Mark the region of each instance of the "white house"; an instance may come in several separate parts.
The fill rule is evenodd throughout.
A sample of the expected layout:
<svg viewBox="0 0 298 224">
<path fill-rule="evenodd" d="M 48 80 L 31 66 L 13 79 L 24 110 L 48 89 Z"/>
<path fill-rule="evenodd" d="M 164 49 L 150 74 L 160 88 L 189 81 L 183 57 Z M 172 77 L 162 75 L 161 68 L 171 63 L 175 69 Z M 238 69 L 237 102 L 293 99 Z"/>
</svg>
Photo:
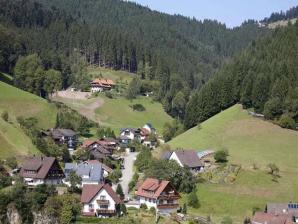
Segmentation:
<svg viewBox="0 0 298 224">
<path fill-rule="evenodd" d="M 151 125 L 153 124 L 148 123 L 144 125 L 143 128 L 147 130 L 151 135 L 151 133 L 155 134 L 156 133 L 156 129 Z"/>
<path fill-rule="evenodd" d="M 105 184 L 101 184 L 99 185 L 84 185 L 83 188 L 81 198 L 81 202 L 83 206 L 82 213 L 82 215 L 87 216 L 95 216 L 101 218 L 105 218 L 115 216 L 119 211 L 120 204 L 122 203 L 121 199 L 119 197 L 110 186 L 111 185 Z"/>
<path fill-rule="evenodd" d="M 20 171 L 20 175 L 24 180 L 25 183 L 30 186 L 36 186 L 42 184 L 52 184 L 54 185 L 61 184 L 64 177 L 65 177 L 63 171 L 60 166 L 58 162 L 55 158 L 51 157 L 31 157 L 26 160 L 22 167 Z"/>
<path fill-rule="evenodd" d="M 172 185 L 169 181 L 162 181 L 155 179 L 151 178 L 147 178 L 141 185 L 137 190 L 136 195 L 140 204 L 146 204 L 149 209 L 153 207 L 154 208 L 161 214 L 168 214 L 174 212 L 176 212 L 178 207 L 179 207 L 178 199 L 180 199 L 180 195 L 179 194 Z"/>
<path fill-rule="evenodd" d="M 203 171 L 204 169 L 204 164 L 199 158 L 196 151 L 192 150 L 178 150 L 173 152 L 172 152 L 169 158 L 169 160 L 173 160 L 177 162 L 181 167 L 186 167 L 194 171 Z"/>
</svg>

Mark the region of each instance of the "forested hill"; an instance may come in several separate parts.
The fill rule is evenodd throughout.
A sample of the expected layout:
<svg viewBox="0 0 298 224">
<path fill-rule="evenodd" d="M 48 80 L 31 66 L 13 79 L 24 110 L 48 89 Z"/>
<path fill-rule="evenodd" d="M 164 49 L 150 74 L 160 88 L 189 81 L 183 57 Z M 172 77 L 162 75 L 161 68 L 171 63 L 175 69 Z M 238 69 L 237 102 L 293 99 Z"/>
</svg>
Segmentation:
<svg viewBox="0 0 298 224">
<path fill-rule="evenodd" d="M 298 55 L 298 23 L 284 28 L 280 28 L 274 31 L 273 35 L 252 43 L 251 47 L 244 51 L 238 56 L 234 58 L 233 62 L 227 65 L 196 93 L 191 99 L 187 107 L 185 122 L 186 127 L 190 128 L 212 116 L 224 109 L 236 103 L 240 102 L 247 108 L 254 108 L 257 113 L 264 113 L 265 117 L 273 120 L 283 127 L 296 129 L 298 122 L 298 65 L 297 61 Z"/>
<path fill-rule="evenodd" d="M 256 22 L 252 21 L 246 22 L 240 27 L 233 29 L 229 29 L 224 25 L 211 20 L 199 21 L 177 15 L 172 16 L 154 11 L 136 4 L 117 0 L 0 0 L 0 18 L 1 46 L 0 69 L 7 72 L 12 73 L 16 61 L 19 56 L 37 53 L 39 58 L 37 65 L 47 70 L 54 69 L 62 72 L 63 88 L 73 84 L 79 87 L 89 82 L 84 77 L 80 68 L 82 64 L 91 64 L 126 70 L 137 73 L 142 80 L 148 81 L 147 90 L 155 90 L 155 98 L 163 103 L 166 111 L 172 115 L 183 118 L 185 105 L 192 90 L 200 88 L 230 56 L 246 47 L 253 40 L 269 32 L 266 28 L 260 28 Z M 19 79 L 18 86 L 26 90 L 44 95 L 43 83 L 37 71 L 36 77 L 29 80 L 22 84 L 22 80 L 26 80 L 23 74 Z M 176 97 L 179 102 L 178 108 L 173 106 L 173 101 Z M 32 84 L 30 80 L 39 80 Z M 28 82 L 32 87 L 28 89 Z"/>
<path fill-rule="evenodd" d="M 260 22 L 267 24 L 283 20 L 288 20 L 296 18 L 298 18 L 298 6 L 291 8 L 285 12 L 281 11 L 282 12 L 278 12 L 272 13 L 270 17 L 266 18 Z"/>
</svg>

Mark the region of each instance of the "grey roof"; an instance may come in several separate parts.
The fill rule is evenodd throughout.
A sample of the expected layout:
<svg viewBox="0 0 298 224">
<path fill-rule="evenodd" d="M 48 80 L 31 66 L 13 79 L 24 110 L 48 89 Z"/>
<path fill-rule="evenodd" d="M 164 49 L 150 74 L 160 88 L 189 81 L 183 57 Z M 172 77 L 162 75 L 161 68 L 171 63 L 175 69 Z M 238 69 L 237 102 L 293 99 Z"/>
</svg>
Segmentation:
<svg viewBox="0 0 298 224">
<path fill-rule="evenodd" d="M 119 136 L 120 140 L 131 140 L 129 137 L 125 136 L 120 136 L 120 138 Z"/>
<path fill-rule="evenodd" d="M 140 129 L 136 128 L 121 128 L 120 131 L 121 133 L 127 130 L 133 133 L 139 133 L 140 131 Z"/>
<path fill-rule="evenodd" d="M 67 177 L 72 171 L 76 172 L 77 175 L 82 178 L 83 181 L 92 181 L 99 182 L 103 181 L 103 169 L 101 164 L 95 164 L 84 162 L 79 164 L 71 163 L 66 163 L 65 166 L 65 173 Z"/>
<path fill-rule="evenodd" d="M 196 151 L 192 150 L 177 150 L 175 152 L 180 161 L 183 165 L 188 167 L 190 168 L 203 167 L 204 165 L 199 158 Z"/>
<path fill-rule="evenodd" d="M 213 154 L 215 152 L 212 150 L 204 150 L 206 151 L 201 151 L 197 153 L 197 154 L 200 159 Z"/>
<path fill-rule="evenodd" d="M 276 214 L 291 214 L 297 216 L 298 216 L 298 203 L 267 203 L 266 209 L 267 211 L 267 213 Z M 295 206 L 292 206 L 293 205 Z"/>
<path fill-rule="evenodd" d="M 173 152 L 171 151 L 164 151 L 161 156 L 161 159 L 165 160 L 169 160 Z"/>
<path fill-rule="evenodd" d="M 76 134 L 73 130 L 69 129 L 52 129 L 51 132 L 54 138 L 60 138 L 62 136 L 68 137 L 72 137 L 76 135 Z"/>
</svg>

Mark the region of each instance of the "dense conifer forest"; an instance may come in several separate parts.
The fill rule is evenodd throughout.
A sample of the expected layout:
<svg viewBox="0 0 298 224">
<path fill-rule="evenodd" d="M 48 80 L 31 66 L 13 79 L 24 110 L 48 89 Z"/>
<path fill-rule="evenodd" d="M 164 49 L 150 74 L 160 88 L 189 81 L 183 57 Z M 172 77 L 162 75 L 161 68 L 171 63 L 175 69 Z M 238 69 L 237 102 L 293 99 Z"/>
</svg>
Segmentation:
<svg viewBox="0 0 298 224">
<path fill-rule="evenodd" d="M 233 55 L 248 46 L 251 41 L 270 32 L 265 28 L 260 28 L 256 21 L 247 21 L 237 28 L 229 29 L 223 24 L 212 20 L 199 21 L 178 15 L 172 16 L 154 11 L 133 3 L 129 3 L 118 0 L 43 0 L 39 1 L 31 0 L 0 0 L 0 34 L 1 41 L 0 70 L 15 75 L 15 84 L 21 88 L 44 97 L 55 90 L 73 85 L 83 89 L 88 84 L 88 80 L 85 76 L 83 67 L 88 65 L 103 66 L 137 73 L 139 78 L 146 81 L 146 91 L 155 90 L 155 99 L 162 102 L 166 111 L 173 116 L 183 119 L 185 112 L 185 106 L 192 91 L 201 88 L 216 71 Z M 17 62 L 19 56 L 24 56 Z M 30 54 L 29 58 L 23 57 Z"/>
<path fill-rule="evenodd" d="M 257 113 L 263 113 L 266 118 L 273 120 L 281 126 L 287 128 L 293 128 L 297 127 L 298 119 L 298 66 L 297 62 L 298 52 L 298 44 L 297 40 L 298 34 L 298 23 L 284 28 L 276 29 L 272 35 L 258 41 L 254 41 L 248 49 L 244 50 L 241 54 L 237 55 L 231 63 L 226 65 L 206 84 L 192 97 L 187 107 L 185 122 L 185 127 L 190 128 L 234 104 L 240 102 L 246 108 L 254 108 Z"/>
<path fill-rule="evenodd" d="M 261 21 L 264 23 L 269 23 L 276 22 L 282 20 L 287 20 L 291 19 L 298 18 L 298 6 L 291 8 L 285 12 L 281 11 L 282 12 L 276 12 L 271 14 L 271 16 Z"/>
</svg>

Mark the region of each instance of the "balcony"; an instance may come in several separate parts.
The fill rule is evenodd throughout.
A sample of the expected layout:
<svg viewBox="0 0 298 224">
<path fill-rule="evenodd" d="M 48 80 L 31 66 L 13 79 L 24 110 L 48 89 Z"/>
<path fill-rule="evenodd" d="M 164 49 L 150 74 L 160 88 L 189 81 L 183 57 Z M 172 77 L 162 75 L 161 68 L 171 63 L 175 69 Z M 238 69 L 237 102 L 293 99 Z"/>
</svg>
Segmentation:
<svg viewBox="0 0 298 224">
<path fill-rule="evenodd" d="M 165 194 L 167 195 L 163 195 L 159 196 L 159 199 L 164 200 L 175 200 L 180 199 L 180 196 L 176 194 Z"/>
<path fill-rule="evenodd" d="M 109 205 L 109 200 L 97 200 L 97 203 L 100 205 Z"/>
<path fill-rule="evenodd" d="M 101 215 L 114 214 L 116 213 L 116 210 L 101 209 L 97 209 L 97 214 Z"/>
<path fill-rule="evenodd" d="M 160 204 L 156 206 L 158 207 L 156 208 L 161 209 L 174 209 L 179 207 L 179 204 Z"/>
</svg>

